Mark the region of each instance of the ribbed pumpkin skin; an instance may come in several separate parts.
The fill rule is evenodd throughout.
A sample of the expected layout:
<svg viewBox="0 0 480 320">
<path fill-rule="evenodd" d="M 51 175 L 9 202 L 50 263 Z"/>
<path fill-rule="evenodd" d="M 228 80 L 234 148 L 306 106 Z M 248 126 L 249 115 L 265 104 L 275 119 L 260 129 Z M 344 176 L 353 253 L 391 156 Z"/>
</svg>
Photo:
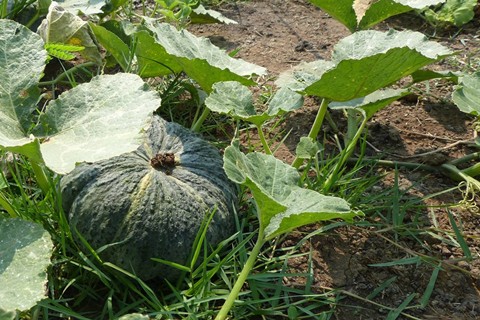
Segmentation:
<svg viewBox="0 0 480 320">
<path fill-rule="evenodd" d="M 216 149 L 193 133 L 177 124 L 167 122 L 155 115 L 147 134 L 146 142 L 135 151 L 92 164 L 81 164 L 61 179 L 61 189 L 64 209 L 68 216 L 70 226 L 84 237 L 95 250 L 107 245 L 117 243 L 100 252 L 101 258 L 134 273 L 144 280 L 160 277 L 172 280 L 178 276 L 178 272 L 160 263 L 152 261 L 151 258 L 158 258 L 184 264 L 192 249 L 193 242 L 206 213 L 213 209 L 217 208 L 207 234 L 208 243 L 214 245 L 228 237 L 234 232 L 234 212 L 233 207 L 236 200 L 236 188 L 228 179 L 223 170 L 223 160 Z M 173 153 L 180 163 L 174 167 L 167 169 L 154 169 L 149 162 L 157 154 Z"/>
</svg>

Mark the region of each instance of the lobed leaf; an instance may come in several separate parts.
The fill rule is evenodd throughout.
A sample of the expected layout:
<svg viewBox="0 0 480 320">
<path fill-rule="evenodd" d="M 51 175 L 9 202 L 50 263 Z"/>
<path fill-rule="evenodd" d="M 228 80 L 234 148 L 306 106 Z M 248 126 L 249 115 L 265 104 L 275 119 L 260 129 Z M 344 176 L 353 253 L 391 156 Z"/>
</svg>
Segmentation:
<svg viewBox="0 0 480 320">
<path fill-rule="evenodd" d="M 387 89 L 383 90 L 378 90 L 366 96 L 361 98 L 357 98 L 349 101 L 341 102 L 333 102 L 328 105 L 332 109 L 360 109 L 364 111 L 367 118 L 371 118 L 374 114 L 390 104 L 391 103 L 406 95 L 410 94 L 409 90 L 403 89 Z"/>
<path fill-rule="evenodd" d="M 286 85 L 294 90 L 302 90 L 306 93 L 335 101 L 346 101 L 365 96 L 381 88 L 385 87 L 414 72 L 422 67 L 453 53 L 450 50 L 437 43 L 427 40 L 423 34 L 411 31 L 392 31 L 386 33 L 373 30 L 369 31 L 359 31 L 343 39 L 335 45 L 331 63 L 317 62 L 301 66 L 288 75 L 279 78 L 278 85 Z M 318 66 L 316 70 L 308 69 L 311 65 Z"/>
<path fill-rule="evenodd" d="M 208 39 L 197 37 L 185 30 L 177 30 L 169 24 L 159 23 L 152 19 L 146 19 L 145 24 L 146 28 L 151 31 L 156 43 L 162 46 L 168 59 L 173 60 L 181 66 L 183 71 L 196 81 L 205 91 L 210 92 L 214 83 L 222 81 L 237 81 L 243 84 L 253 84 L 253 80 L 245 78 L 255 74 L 262 75 L 266 73 L 266 69 L 239 59 L 233 59 L 224 51 L 213 45 Z M 160 61 L 167 65 L 167 62 Z"/>
<path fill-rule="evenodd" d="M 13 146 L 20 146 L 31 142 L 27 132 L 31 122 L 31 113 L 35 109 L 36 104 L 40 97 L 40 93 L 37 84 L 41 77 L 46 63 L 47 53 L 44 49 L 42 39 L 37 35 L 22 25 L 10 20 L 0 20 L 0 122 L 0 146 L 6 147 Z"/>
<path fill-rule="evenodd" d="M 265 239 L 270 239 L 298 227 L 315 222 L 339 218 L 350 220 L 358 214 L 352 211 L 346 201 L 339 198 L 323 195 L 312 190 L 304 189 L 298 186 L 299 175 L 296 169 L 270 155 L 255 152 L 244 155 L 238 148 L 238 143 L 236 142 L 231 146 L 226 148 L 224 156 L 224 168 L 227 175 L 232 181 L 249 187 L 255 199 L 261 228 L 265 231 Z"/>
<path fill-rule="evenodd" d="M 38 301 L 46 297 L 45 286 L 47 282 L 46 268 L 50 263 L 50 259 L 53 249 L 53 244 L 48 233 L 38 224 L 20 219 L 6 218 L 0 218 L 0 289 L 0 319 L 13 319 L 16 310 L 22 311 L 27 310 L 34 306 Z"/>
<path fill-rule="evenodd" d="M 320 8 L 329 14 L 334 18 L 343 24 L 352 32 L 358 29 L 366 29 L 390 17 L 416 9 L 421 9 L 444 2 L 446 0 L 380 0 L 376 1 L 368 0 L 341 0 L 337 1 L 325 0 L 308 0 L 313 4 Z"/>
<path fill-rule="evenodd" d="M 134 150 L 141 144 L 141 130 L 147 128 L 152 112 L 160 106 L 160 99 L 157 94 L 149 90 L 141 78 L 135 75 L 118 73 L 114 75 L 106 75 L 95 77 L 88 83 L 82 84 L 62 94 L 55 100 L 49 103 L 44 114 L 40 115 L 40 122 L 35 131 L 46 138 L 45 142 L 41 144 L 41 149 L 46 165 L 57 173 L 66 173 L 72 170 L 77 162 L 93 162 Z"/>
<path fill-rule="evenodd" d="M 459 78 L 459 84 L 454 92 L 452 96 L 453 101 L 462 112 L 478 116 L 480 115 L 480 72 L 470 75 L 466 75 Z"/>
</svg>

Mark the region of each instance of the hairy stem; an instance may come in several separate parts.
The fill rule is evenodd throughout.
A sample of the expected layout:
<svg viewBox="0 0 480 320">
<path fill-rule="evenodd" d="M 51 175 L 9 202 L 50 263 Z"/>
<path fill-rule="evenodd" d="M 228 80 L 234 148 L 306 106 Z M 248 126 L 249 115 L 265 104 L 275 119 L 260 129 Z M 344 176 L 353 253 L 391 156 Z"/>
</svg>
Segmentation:
<svg viewBox="0 0 480 320">
<path fill-rule="evenodd" d="M 199 132 L 203 124 L 203 123 L 210 113 L 210 109 L 206 107 L 204 107 L 204 109 L 202 113 L 195 123 L 192 125 L 191 130 L 195 132 Z"/>
<path fill-rule="evenodd" d="M 313 124 L 308 135 L 308 137 L 315 141 L 320 131 L 324 119 L 328 109 L 328 105 L 330 101 L 330 100 L 324 98 L 322 101 Z M 298 169 L 302 163 L 304 159 L 297 157 L 296 157 L 292 163 L 293 167 Z"/>
<path fill-rule="evenodd" d="M 233 306 L 247 278 L 254 266 L 258 255 L 264 243 L 264 230 L 260 225 L 258 236 L 256 243 L 249 256 L 231 291 L 222 307 L 214 320 L 225 320 L 227 317 L 230 310 Z"/>
<path fill-rule="evenodd" d="M 256 125 L 257 131 L 265 152 L 266 154 L 271 155 L 272 153 L 272 152 L 267 142 L 261 126 L 260 125 Z"/>
<path fill-rule="evenodd" d="M 364 117 L 363 121 L 355 134 L 344 151 L 343 151 L 341 156 L 339 160 L 336 164 L 333 171 L 326 180 L 324 190 L 329 191 L 333 185 L 337 180 L 338 174 L 343 167 L 347 161 L 352 155 L 355 149 L 357 142 L 361 136 L 369 118 Z"/>
</svg>

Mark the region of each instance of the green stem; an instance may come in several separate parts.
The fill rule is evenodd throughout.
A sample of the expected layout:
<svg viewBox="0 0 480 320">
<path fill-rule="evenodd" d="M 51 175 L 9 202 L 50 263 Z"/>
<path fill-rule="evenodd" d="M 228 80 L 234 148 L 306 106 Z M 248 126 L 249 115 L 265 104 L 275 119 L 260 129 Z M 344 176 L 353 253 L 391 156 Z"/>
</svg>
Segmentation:
<svg viewBox="0 0 480 320">
<path fill-rule="evenodd" d="M 313 124 L 308 135 L 308 137 L 315 141 L 320 131 L 324 119 L 328 109 L 328 105 L 330 101 L 330 100 L 324 98 L 322 101 Z M 293 167 L 298 169 L 302 163 L 304 159 L 297 157 L 296 157 L 292 163 Z"/>
<path fill-rule="evenodd" d="M 480 152 L 473 152 L 475 153 L 468 154 L 460 158 L 455 159 L 449 162 L 451 164 L 456 165 L 474 160 L 480 160 Z"/>
<path fill-rule="evenodd" d="M 46 86 L 55 85 L 61 81 L 66 77 L 80 69 L 94 66 L 97 65 L 93 62 L 85 62 L 87 63 L 80 64 L 73 67 L 67 70 L 58 76 L 53 80 L 40 82 L 37 84 L 40 86 Z"/>
<path fill-rule="evenodd" d="M 480 163 L 477 163 L 473 165 L 472 166 L 467 168 L 463 170 L 461 170 L 462 172 L 463 173 L 472 177 L 474 177 L 478 175 L 480 175 Z"/>
<path fill-rule="evenodd" d="M 205 107 L 202 113 L 196 122 L 192 125 L 191 130 L 195 132 L 199 132 L 201 127 L 202 127 L 203 123 L 210 113 L 210 109 L 206 107 Z"/>
<path fill-rule="evenodd" d="M 258 236 L 256 243 L 249 256 L 230 293 L 222 307 L 214 320 L 223 320 L 227 317 L 230 310 L 234 304 L 247 278 L 254 266 L 259 253 L 264 243 L 264 230 L 260 225 Z"/>
<path fill-rule="evenodd" d="M 272 152 L 267 142 L 261 126 L 260 125 L 256 125 L 257 131 L 265 152 L 266 154 L 271 155 L 272 153 Z"/>
<path fill-rule="evenodd" d="M 355 149 L 357 142 L 361 136 L 369 118 L 365 117 L 362 122 L 356 133 L 346 148 L 343 152 L 338 162 L 337 162 L 333 171 L 326 180 L 324 189 L 327 193 L 338 179 L 338 174 L 352 154 Z"/>
</svg>

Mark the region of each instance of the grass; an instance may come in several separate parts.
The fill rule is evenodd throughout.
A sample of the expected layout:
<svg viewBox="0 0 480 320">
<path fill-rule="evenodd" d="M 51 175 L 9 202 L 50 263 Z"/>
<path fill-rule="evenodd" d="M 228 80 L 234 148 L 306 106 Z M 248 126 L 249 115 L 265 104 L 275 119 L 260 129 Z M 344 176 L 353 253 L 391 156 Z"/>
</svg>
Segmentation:
<svg viewBox="0 0 480 320">
<path fill-rule="evenodd" d="M 428 240 L 433 238 L 444 246 L 459 248 L 464 256 L 456 258 L 470 261 L 477 258 L 470 250 L 468 238 L 464 234 L 460 217 L 454 215 L 453 205 L 442 208 L 427 207 L 426 200 L 439 194 L 412 196 L 415 185 L 406 189 L 401 186 L 401 171 L 394 167 L 391 185 L 384 184 L 385 176 L 374 163 L 360 161 L 367 143 L 364 139 L 359 149 L 360 159 L 336 171 L 340 155 L 332 156 L 324 150 L 301 168 L 303 186 L 310 189 L 339 196 L 349 201 L 353 207 L 364 212 L 366 216 L 351 225 L 341 222 L 311 226 L 272 241 L 262 248 L 254 269 L 231 313 L 231 319 L 334 319 L 337 308 L 347 308 L 359 313 L 371 309 L 385 309 L 387 320 L 402 317 L 417 319 L 412 313 L 428 305 L 445 262 Z M 213 319 L 234 284 L 252 249 L 258 228 L 254 205 L 246 193 L 239 207 L 236 233 L 213 249 L 201 238 L 192 251 L 200 253 L 200 263 L 186 272 L 180 283 L 146 282 L 112 264 L 101 260 L 99 253 L 75 240 L 62 208 L 58 187 L 59 177 L 48 173 L 50 188 L 40 188 L 34 170 L 29 162 L 20 156 L 6 164 L 7 180 L 2 174 L 0 181 L 8 181 L 0 190 L 0 215 L 17 216 L 40 223 L 51 233 L 55 245 L 51 266 L 48 271 L 47 299 L 41 300 L 34 309 L 19 316 L 23 319 L 73 318 L 78 319 L 117 319 L 123 315 L 136 312 L 160 319 Z M 325 285 L 318 278 L 321 248 L 327 239 L 335 239 L 340 236 L 355 235 L 366 241 L 371 238 L 381 239 L 395 254 L 382 256 L 380 261 L 374 261 L 368 267 L 389 271 L 397 267 L 418 268 L 429 273 L 414 293 L 408 293 L 398 305 L 386 305 L 381 298 L 392 288 L 400 283 L 401 278 L 393 275 L 378 283 L 371 281 L 369 289 L 359 293 Z M 188 126 L 196 121 L 200 113 L 201 99 L 189 80 L 179 75 L 164 80 L 157 86 L 163 101 L 162 116 Z M 202 133 L 214 139 L 232 136 L 232 130 L 238 128 L 246 138 L 245 149 L 249 151 L 261 149 L 254 129 L 212 114 L 205 123 Z M 281 128 L 280 121 L 270 123 L 270 145 L 285 138 L 285 133 L 275 129 Z M 443 209 L 450 227 L 438 221 L 434 212 Z M 55 85 L 76 70 L 62 74 L 50 84 Z M 469 67 L 478 66 L 478 61 L 469 57 L 466 62 Z M 333 177 L 333 187 L 325 188 L 326 177 Z M 204 3 L 215 5 L 224 1 L 211 0 Z M 432 224 L 425 223 L 425 215 L 430 214 Z M 301 267 L 293 267 L 295 261 L 301 261 Z M 348 253 L 349 248 L 335 248 Z M 2 152 L 0 158 L 6 160 L 6 153 Z M 328 276 L 331 270 L 323 270 Z"/>
<path fill-rule="evenodd" d="M 86 250 L 73 240 L 65 215 L 61 210 L 56 187 L 59 178 L 52 177 L 51 192 L 45 195 L 36 184 L 34 175 L 28 161 L 20 157 L 8 164 L 8 170 L 12 175 L 6 188 L 0 191 L 2 198 L 9 203 L 15 213 L 27 219 L 39 222 L 52 234 L 56 245 L 49 274 L 48 299 L 44 300 L 31 312 L 41 318 L 112 319 L 128 313 L 139 312 L 161 319 L 212 319 L 234 283 L 252 248 L 257 228 L 254 207 L 246 194 L 241 204 L 236 233 L 220 244 L 218 248 L 209 248 L 207 242 L 199 242 L 197 248 L 203 258 L 201 263 L 194 269 L 186 273 L 183 282 L 178 284 L 168 284 L 157 282 L 144 282 L 133 275 L 107 262 L 102 262 L 94 250 Z M 376 298 L 398 279 L 391 278 L 377 285 L 370 293 L 364 296 L 356 295 L 344 290 L 320 286 L 315 279 L 316 262 L 314 258 L 315 248 L 310 241 L 315 237 L 334 237 L 338 227 L 382 237 L 397 246 L 398 250 L 408 254 L 408 259 L 388 261 L 375 267 L 380 268 L 391 268 L 399 265 L 426 264 L 433 266 L 427 288 L 418 292 L 422 297 L 419 307 L 427 305 L 443 261 L 435 257 L 435 252 L 422 254 L 402 244 L 414 242 L 421 248 L 425 235 L 438 237 L 446 244 L 461 247 L 467 259 L 473 259 L 454 215 L 449 214 L 453 232 L 424 225 L 415 217 L 427 211 L 422 198 L 413 197 L 399 187 L 399 170 L 394 171 L 393 187 L 377 189 L 383 177 L 377 174 L 377 168 L 358 162 L 339 175 L 334 193 L 348 199 L 353 206 L 364 211 L 367 217 L 350 226 L 342 222 L 316 226 L 309 232 L 302 231 L 293 238 L 285 237 L 278 239 L 263 247 L 255 267 L 231 314 L 232 319 L 330 319 L 338 307 L 345 307 L 342 301 L 346 298 L 377 306 Z M 322 191 L 322 177 L 327 176 L 335 164 L 335 158 L 323 160 L 319 158 L 305 166 L 302 183 L 309 188 Z M 411 308 L 412 300 L 409 296 L 404 304 L 393 307 L 382 305 L 385 310 L 390 310 L 392 320 L 397 315 L 409 315 L 407 305 Z M 304 261 L 302 269 L 290 268 L 290 262 L 297 260 Z M 293 245 L 285 245 L 287 239 L 294 239 Z"/>
</svg>

